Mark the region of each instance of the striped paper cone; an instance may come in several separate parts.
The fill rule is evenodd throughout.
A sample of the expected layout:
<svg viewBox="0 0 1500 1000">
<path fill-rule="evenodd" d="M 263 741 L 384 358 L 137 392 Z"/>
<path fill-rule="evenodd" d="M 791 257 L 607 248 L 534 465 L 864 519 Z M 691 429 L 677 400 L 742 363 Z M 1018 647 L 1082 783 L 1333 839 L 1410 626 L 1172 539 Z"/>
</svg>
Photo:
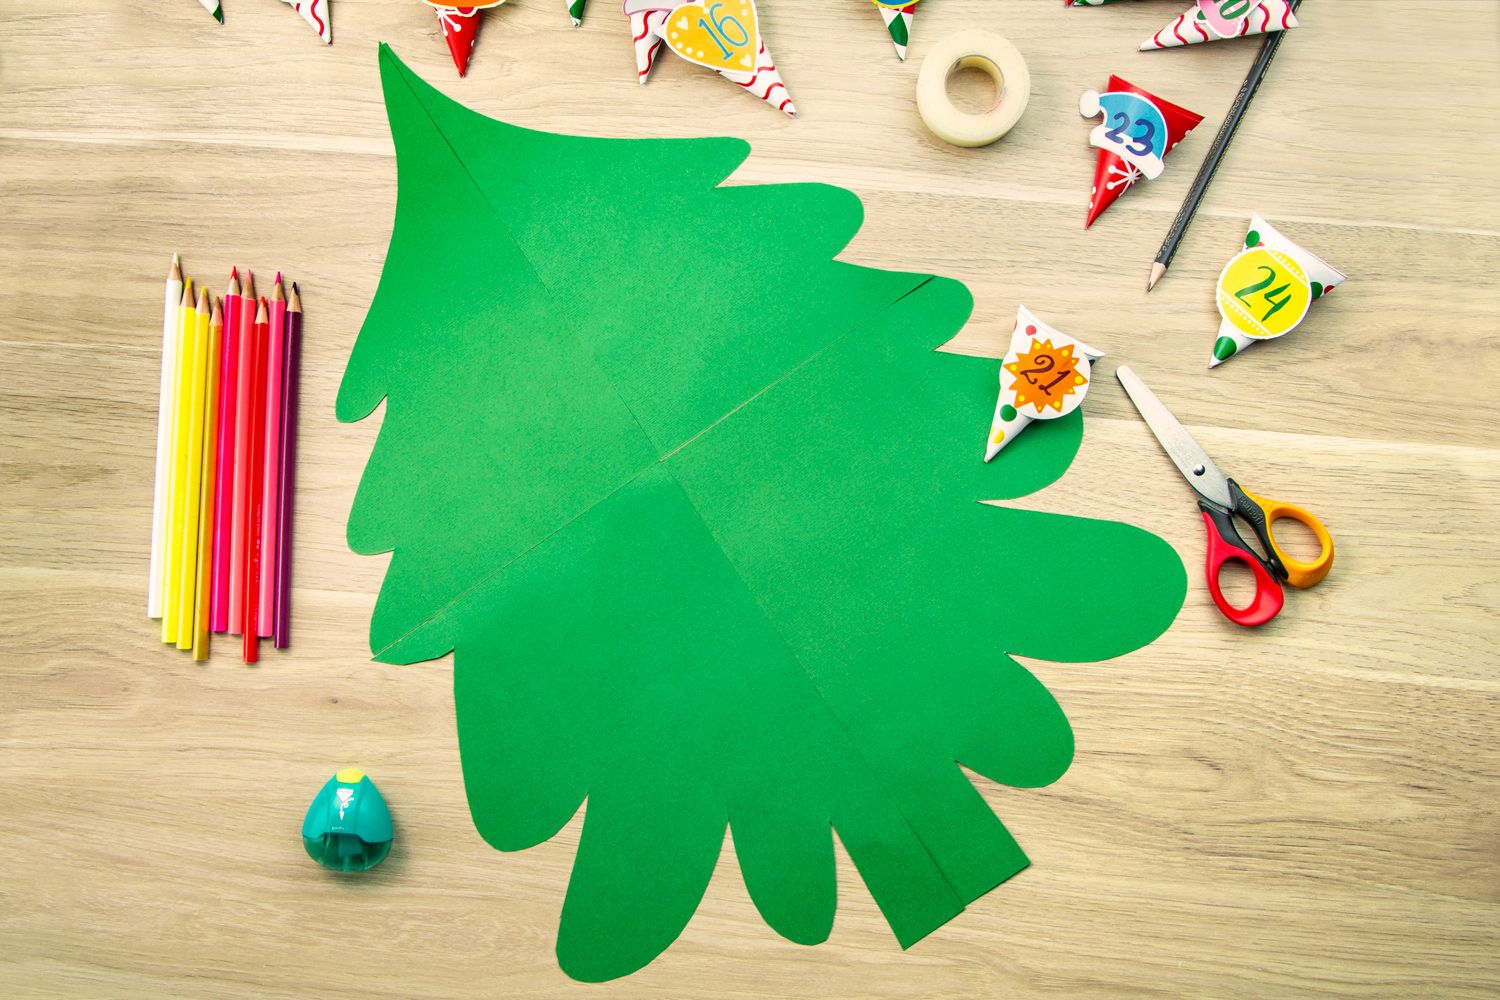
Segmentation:
<svg viewBox="0 0 1500 1000">
<path fill-rule="evenodd" d="M 1195 5 L 1139 45 L 1141 51 L 1176 47 L 1233 38 L 1265 34 L 1298 27 L 1299 23 L 1287 0 L 1197 0 Z"/>
<path fill-rule="evenodd" d="M 899 7 L 889 6 L 876 0 L 877 5 L 894 46 L 899 59 L 905 62 L 916 3 L 912 3 Z"/>
</svg>

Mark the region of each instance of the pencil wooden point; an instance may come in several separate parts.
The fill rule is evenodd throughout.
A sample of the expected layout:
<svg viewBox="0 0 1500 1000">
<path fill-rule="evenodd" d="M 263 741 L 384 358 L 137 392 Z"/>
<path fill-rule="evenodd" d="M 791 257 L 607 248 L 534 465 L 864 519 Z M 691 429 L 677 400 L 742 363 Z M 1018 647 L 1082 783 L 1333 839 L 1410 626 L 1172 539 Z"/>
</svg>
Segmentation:
<svg viewBox="0 0 1500 1000">
<path fill-rule="evenodd" d="M 288 311 L 300 313 L 302 310 L 300 298 L 300 292 L 297 283 L 293 281 L 292 286 L 292 292 L 289 300 Z"/>
<path fill-rule="evenodd" d="M 258 324 L 268 322 L 268 312 L 267 301 L 263 296 L 259 300 L 258 307 L 254 322 Z"/>
<path fill-rule="evenodd" d="M 221 299 L 216 298 L 213 302 L 210 321 L 210 326 L 223 327 L 222 303 Z"/>
<path fill-rule="evenodd" d="M 245 298 L 254 299 L 255 295 L 254 286 L 253 272 L 247 269 L 242 294 Z"/>
<path fill-rule="evenodd" d="M 1165 273 L 1167 269 L 1165 264 L 1158 261 L 1153 263 L 1147 286 L 1147 291 L 1150 292 Z"/>
<path fill-rule="evenodd" d="M 232 268 L 231 275 L 226 293 L 226 296 L 236 296 L 240 295 L 240 283 L 238 275 L 237 267 Z"/>
<path fill-rule="evenodd" d="M 173 255 L 171 267 L 168 278 L 169 281 L 182 281 L 182 274 L 180 264 L 179 255 L 175 252 Z"/>
<path fill-rule="evenodd" d="M 191 279 L 184 279 L 182 297 L 179 304 L 182 308 L 193 309 L 195 304 L 192 292 L 192 284 Z"/>
<path fill-rule="evenodd" d="M 282 272 L 278 271 L 275 278 L 275 285 L 280 286 L 282 283 Z"/>
<path fill-rule="evenodd" d="M 196 306 L 196 311 L 201 312 L 208 312 L 210 300 L 206 287 L 200 286 L 198 292 L 198 296 Z"/>
<path fill-rule="evenodd" d="M 270 301 L 274 303 L 282 301 L 285 299 L 284 287 L 278 272 L 277 280 L 273 288 L 273 292 Z"/>
</svg>

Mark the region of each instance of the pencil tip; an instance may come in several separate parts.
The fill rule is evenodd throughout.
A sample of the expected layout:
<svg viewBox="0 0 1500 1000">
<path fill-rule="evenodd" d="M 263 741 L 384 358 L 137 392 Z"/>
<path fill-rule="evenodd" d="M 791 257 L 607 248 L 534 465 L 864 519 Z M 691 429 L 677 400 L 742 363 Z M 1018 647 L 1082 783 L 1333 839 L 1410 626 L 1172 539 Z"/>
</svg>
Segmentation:
<svg viewBox="0 0 1500 1000">
<path fill-rule="evenodd" d="M 274 285 L 282 285 L 282 274 L 279 270 L 276 274 Z"/>
<path fill-rule="evenodd" d="M 1160 262 L 1154 262 L 1148 279 L 1147 290 L 1149 292 L 1154 288 L 1166 271 L 1166 266 Z"/>
<path fill-rule="evenodd" d="M 182 274 L 180 264 L 179 255 L 174 252 L 168 280 L 175 281 L 181 282 L 182 278 Z"/>
</svg>

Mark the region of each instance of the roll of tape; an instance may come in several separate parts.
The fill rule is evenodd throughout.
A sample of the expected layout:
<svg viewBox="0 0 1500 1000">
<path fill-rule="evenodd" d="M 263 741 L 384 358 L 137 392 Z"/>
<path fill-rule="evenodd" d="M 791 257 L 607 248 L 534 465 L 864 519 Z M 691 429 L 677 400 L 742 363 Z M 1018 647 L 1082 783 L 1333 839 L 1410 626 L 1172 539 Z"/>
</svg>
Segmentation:
<svg viewBox="0 0 1500 1000">
<path fill-rule="evenodd" d="M 939 138 L 956 146 L 975 147 L 993 143 L 1012 129 L 1027 108 L 1031 86 L 1029 70 L 1019 51 L 1004 37 L 989 32 L 971 31 L 943 41 L 932 48 L 924 59 L 917 82 L 917 106 L 924 123 Z M 948 95 L 947 86 L 950 75 L 959 68 L 976 68 L 988 73 L 995 82 L 997 97 L 995 105 L 987 111 L 976 114 L 964 112 L 954 106 Z"/>
</svg>

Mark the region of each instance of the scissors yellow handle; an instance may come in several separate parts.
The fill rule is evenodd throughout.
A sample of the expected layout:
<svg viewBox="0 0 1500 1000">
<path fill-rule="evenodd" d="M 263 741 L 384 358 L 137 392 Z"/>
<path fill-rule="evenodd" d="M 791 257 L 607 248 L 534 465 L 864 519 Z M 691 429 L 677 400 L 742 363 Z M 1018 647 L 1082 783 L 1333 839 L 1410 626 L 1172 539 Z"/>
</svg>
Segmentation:
<svg viewBox="0 0 1500 1000">
<path fill-rule="evenodd" d="M 1300 506 L 1259 496 L 1241 488 L 1246 496 L 1260 508 L 1265 518 L 1265 534 L 1262 541 L 1267 543 L 1286 573 L 1286 582 L 1295 588 L 1303 589 L 1311 587 L 1322 581 L 1331 569 L 1335 553 L 1334 543 L 1328 531 L 1318 518 Z M 1284 518 L 1298 521 L 1312 531 L 1320 545 L 1320 553 L 1311 561 L 1299 560 L 1287 554 L 1276 541 L 1274 530 L 1275 522 Z"/>
</svg>

